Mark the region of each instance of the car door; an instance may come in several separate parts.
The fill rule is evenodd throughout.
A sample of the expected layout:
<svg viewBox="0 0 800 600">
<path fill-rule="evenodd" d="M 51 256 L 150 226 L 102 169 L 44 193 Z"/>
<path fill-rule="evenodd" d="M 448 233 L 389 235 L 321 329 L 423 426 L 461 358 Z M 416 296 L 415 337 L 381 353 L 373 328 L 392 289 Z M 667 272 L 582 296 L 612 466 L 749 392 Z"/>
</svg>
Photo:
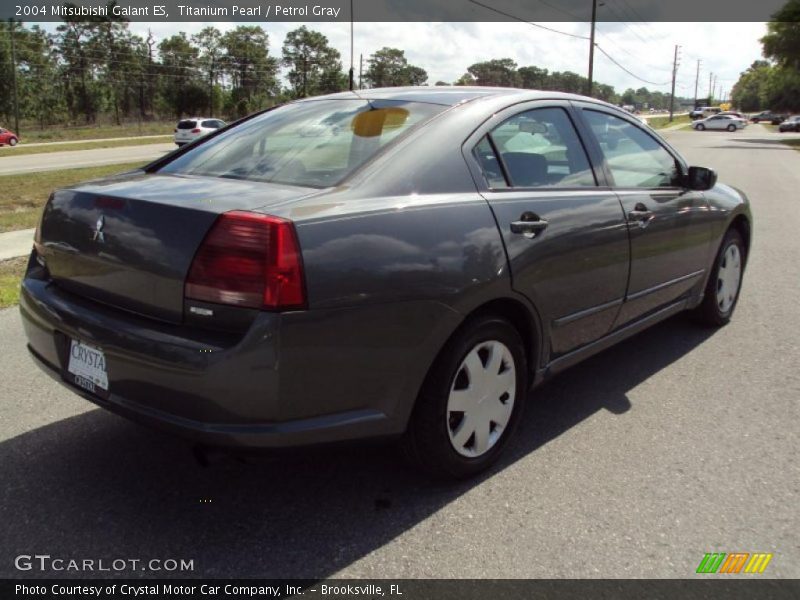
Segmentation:
<svg viewBox="0 0 800 600">
<path fill-rule="evenodd" d="M 610 330 L 624 297 L 629 267 L 629 252 L 626 222 L 619 200 L 612 190 L 599 184 L 584 146 L 574 126 L 571 106 L 567 102 L 541 101 L 519 105 L 497 113 L 465 143 L 465 154 L 470 162 L 480 191 L 491 207 L 503 237 L 509 261 L 513 288 L 535 304 L 550 344 L 549 355 L 553 358 L 600 338 Z"/>
<path fill-rule="evenodd" d="M 621 202 L 627 219 L 631 253 L 631 267 L 626 297 L 615 326 L 619 327 L 668 305 L 688 295 L 702 280 L 708 266 L 712 229 L 709 205 L 702 192 L 690 190 L 683 185 L 687 169 L 683 161 L 648 129 L 609 108 L 584 104 L 580 112 L 603 156 L 606 174 Z"/>
</svg>

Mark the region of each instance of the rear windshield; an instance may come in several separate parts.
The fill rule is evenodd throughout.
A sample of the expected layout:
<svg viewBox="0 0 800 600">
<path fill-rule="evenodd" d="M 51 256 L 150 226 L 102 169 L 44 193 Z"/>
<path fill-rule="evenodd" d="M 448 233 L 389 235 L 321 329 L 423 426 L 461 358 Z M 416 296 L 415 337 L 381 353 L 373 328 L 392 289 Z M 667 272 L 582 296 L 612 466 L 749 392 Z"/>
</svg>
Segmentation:
<svg viewBox="0 0 800 600">
<path fill-rule="evenodd" d="M 178 123 L 177 128 L 180 129 L 192 129 L 196 127 L 197 123 L 196 121 L 192 120 L 183 120 Z"/>
<path fill-rule="evenodd" d="M 249 120 L 183 154 L 162 168 L 159 172 L 166 173 L 211 176 L 317 187 L 334 185 L 372 157 L 383 147 L 418 124 L 443 111 L 447 106 L 400 101 L 367 101 L 358 99 L 309 101 L 289 104 Z"/>
</svg>

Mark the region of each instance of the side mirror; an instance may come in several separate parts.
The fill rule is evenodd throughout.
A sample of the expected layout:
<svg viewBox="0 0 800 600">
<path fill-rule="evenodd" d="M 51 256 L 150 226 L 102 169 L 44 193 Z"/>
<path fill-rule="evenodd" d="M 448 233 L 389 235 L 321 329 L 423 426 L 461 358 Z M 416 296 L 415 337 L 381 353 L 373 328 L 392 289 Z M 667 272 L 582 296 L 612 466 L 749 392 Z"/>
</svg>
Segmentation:
<svg viewBox="0 0 800 600">
<path fill-rule="evenodd" d="M 686 186 L 690 189 L 700 191 L 711 189 L 716 185 L 717 179 L 717 174 L 715 170 L 703 167 L 693 166 L 689 168 L 688 174 L 686 177 Z"/>
</svg>

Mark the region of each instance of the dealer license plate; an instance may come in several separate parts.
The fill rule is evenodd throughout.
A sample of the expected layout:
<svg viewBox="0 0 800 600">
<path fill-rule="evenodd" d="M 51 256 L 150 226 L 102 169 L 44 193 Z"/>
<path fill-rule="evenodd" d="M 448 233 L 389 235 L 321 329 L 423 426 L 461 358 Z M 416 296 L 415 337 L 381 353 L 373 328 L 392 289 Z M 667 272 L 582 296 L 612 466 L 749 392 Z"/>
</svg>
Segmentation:
<svg viewBox="0 0 800 600">
<path fill-rule="evenodd" d="M 104 392 L 108 391 L 108 381 L 106 359 L 102 350 L 73 339 L 70 343 L 70 350 L 67 370 L 72 376 L 75 384 L 92 393 Z"/>
</svg>

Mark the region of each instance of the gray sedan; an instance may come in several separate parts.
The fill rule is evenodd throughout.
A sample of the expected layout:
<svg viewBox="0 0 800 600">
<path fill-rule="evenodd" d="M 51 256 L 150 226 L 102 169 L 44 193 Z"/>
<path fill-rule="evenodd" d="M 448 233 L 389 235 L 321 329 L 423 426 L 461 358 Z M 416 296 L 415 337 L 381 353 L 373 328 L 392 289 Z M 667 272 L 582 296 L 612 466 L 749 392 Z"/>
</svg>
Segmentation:
<svg viewBox="0 0 800 600">
<path fill-rule="evenodd" d="M 718 182 L 712 169 L 690 165 L 652 130 L 614 106 L 581 96 L 523 90 L 456 87 L 376 89 L 302 100 L 252 116 L 213 133 L 141 169 L 55 191 L 45 207 L 22 287 L 20 308 L 31 354 L 43 371 L 88 400 L 120 414 L 214 446 L 276 448 L 378 437 L 396 437 L 418 465 L 441 476 L 468 477 L 488 468 L 508 446 L 530 390 L 573 364 L 686 309 L 705 326 L 725 326 L 736 306 L 753 230 L 748 202 L 741 192 Z"/>
<path fill-rule="evenodd" d="M 726 130 L 732 132 L 747 126 L 747 121 L 743 118 L 732 115 L 728 115 L 718 114 L 704 119 L 693 122 L 691 126 L 696 130 Z"/>
</svg>

